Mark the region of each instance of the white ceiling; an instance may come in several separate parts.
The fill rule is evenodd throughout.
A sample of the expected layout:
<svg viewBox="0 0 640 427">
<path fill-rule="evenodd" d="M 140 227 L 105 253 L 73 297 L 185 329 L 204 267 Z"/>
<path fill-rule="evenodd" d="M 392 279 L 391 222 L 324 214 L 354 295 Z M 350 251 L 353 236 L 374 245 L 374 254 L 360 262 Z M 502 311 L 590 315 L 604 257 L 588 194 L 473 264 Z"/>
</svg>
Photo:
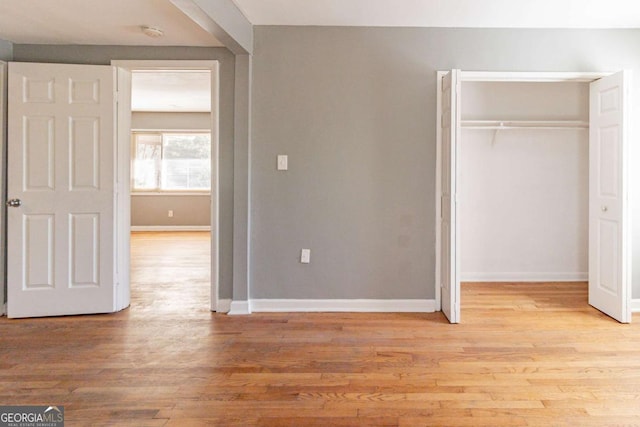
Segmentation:
<svg viewBox="0 0 640 427">
<path fill-rule="evenodd" d="M 340 26 L 360 26 L 530 28 L 640 28 L 640 0 L 232 0 L 253 25 Z M 219 41 L 186 16 L 168 0 L 0 0 L 0 39 L 22 44 L 68 44 L 198 46 L 222 46 Z M 164 30 L 165 37 L 151 38 L 141 33 L 142 25 L 156 26 Z"/>
<path fill-rule="evenodd" d="M 0 0 L 0 39 L 22 44 L 61 44 L 136 45 L 192 46 L 222 46 L 218 40 L 192 21 L 167 0 Z M 140 27 L 144 25 L 160 27 L 165 33 L 164 38 L 151 38 L 143 34 Z"/>
<path fill-rule="evenodd" d="M 132 111 L 161 112 L 211 112 L 211 75 L 209 71 L 133 71 L 132 76 Z"/>
<path fill-rule="evenodd" d="M 422 27 L 554 28 L 640 28 L 640 0 L 233 0 L 253 25 L 361 26 Z"/>
</svg>

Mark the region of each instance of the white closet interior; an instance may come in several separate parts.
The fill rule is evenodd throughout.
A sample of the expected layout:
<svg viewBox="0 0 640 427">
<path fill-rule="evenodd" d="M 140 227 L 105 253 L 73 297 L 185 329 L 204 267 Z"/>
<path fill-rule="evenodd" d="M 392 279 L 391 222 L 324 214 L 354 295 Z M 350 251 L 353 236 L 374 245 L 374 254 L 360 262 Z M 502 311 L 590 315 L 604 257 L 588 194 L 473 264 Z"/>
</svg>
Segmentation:
<svg viewBox="0 0 640 427">
<path fill-rule="evenodd" d="M 492 82 L 462 81 L 461 127 L 459 151 L 460 267 L 462 281 L 563 281 L 588 280 L 589 134 L 589 83 L 575 82 Z"/>
</svg>

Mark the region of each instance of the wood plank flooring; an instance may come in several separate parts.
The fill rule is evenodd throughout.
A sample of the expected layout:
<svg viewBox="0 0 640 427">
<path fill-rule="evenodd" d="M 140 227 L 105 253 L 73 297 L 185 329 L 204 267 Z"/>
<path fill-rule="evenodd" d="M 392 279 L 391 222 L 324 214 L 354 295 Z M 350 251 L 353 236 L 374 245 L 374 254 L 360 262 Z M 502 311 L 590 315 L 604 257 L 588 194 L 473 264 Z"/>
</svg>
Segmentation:
<svg viewBox="0 0 640 427">
<path fill-rule="evenodd" d="M 118 314 L 18 320 L 0 319 L 0 404 L 64 404 L 68 426 L 610 426 L 640 426 L 640 317 L 631 325 L 621 325 L 588 306 L 585 283 L 508 284 L 464 284 L 462 292 L 462 324 L 450 326 L 440 313 L 426 314 L 398 313 L 334 313 L 258 314 L 236 317 L 208 312 L 208 238 L 207 234 L 143 233 L 133 235 L 132 307 Z M 179 260 L 173 260 L 166 254 L 178 254 Z"/>
</svg>

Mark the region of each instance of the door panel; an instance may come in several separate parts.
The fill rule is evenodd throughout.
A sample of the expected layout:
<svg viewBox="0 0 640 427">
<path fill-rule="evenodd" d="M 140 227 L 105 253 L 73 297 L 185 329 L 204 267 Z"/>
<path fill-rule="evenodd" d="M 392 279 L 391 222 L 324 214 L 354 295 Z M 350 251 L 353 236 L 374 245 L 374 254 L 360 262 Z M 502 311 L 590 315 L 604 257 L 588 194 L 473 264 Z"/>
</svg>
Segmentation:
<svg viewBox="0 0 640 427">
<path fill-rule="evenodd" d="M 24 215 L 23 218 L 24 245 L 26 258 L 24 285 L 24 289 L 54 288 L 54 231 L 53 227 L 54 223 L 54 215 Z"/>
<path fill-rule="evenodd" d="M 100 219 L 98 214 L 72 214 L 70 217 L 71 221 L 70 226 L 70 249 L 69 254 L 71 274 L 69 283 L 71 287 L 99 287 L 99 256 L 100 240 L 99 227 Z"/>
<path fill-rule="evenodd" d="M 631 274 L 630 220 L 628 198 L 628 142 L 627 119 L 628 115 L 627 78 L 625 71 L 591 82 L 590 95 L 590 135 L 589 256 L 589 304 L 619 321 L 626 323 L 631 321 L 631 314 L 629 302 Z"/>
<path fill-rule="evenodd" d="M 442 127 L 441 204 L 441 289 L 442 311 L 451 323 L 460 323 L 460 296 L 459 267 L 457 253 L 458 249 L 457 198 L 457 159 L 460 118 L 459 101 L 460 97 L 459 78 L 459 70 L 453 70 L 442 78 L 442 116 L 439 123 Z"/>
<path fill-rule="evenodd" d="M 114 68 L 107 66 L 9 63 L 9 88 L 8 199 L 20 199 L 22 205 L 8 208 L 8 317 L 29 317 L 114 312 L 115 279 L 114 230 L 115 208 L 115 97 Z"/>
</svg>

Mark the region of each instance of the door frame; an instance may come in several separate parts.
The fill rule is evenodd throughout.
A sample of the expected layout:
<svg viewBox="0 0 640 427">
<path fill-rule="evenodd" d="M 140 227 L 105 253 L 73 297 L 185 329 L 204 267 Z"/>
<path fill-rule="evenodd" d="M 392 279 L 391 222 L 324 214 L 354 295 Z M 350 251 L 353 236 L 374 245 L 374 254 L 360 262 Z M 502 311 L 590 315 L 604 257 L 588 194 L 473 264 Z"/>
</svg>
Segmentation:
<svg viewBox="0 0 640 427">
<path fill-rule="evenodd" d="M 220 192 L 219 181 L 219 93 L 219 61 L 215 60 L 112 60 L 111 65 L 126 70 L 129 74 L 129 90 L 131 82 L 130 76 L 132 71 L 143 70 L 207 70 L 211 72 L 211 150 L 212 156 L 211 165 L 211 272 L 210 311 L 218 311 L 219 291 L 220 252 L 219 248 L 220 232 L 219 196 Z M 126 183 L 120 187 L 126 199 L 130 201 L 130 188 L 131 138 L 129 129 L 128 136 L 119 133 L 118 144 L 119 160 L 126 164 Z M 118 227 L 118 240 L 127 246 L 119 254 L 118 264 L 129 267 L 130 223 L 127 227 Z M 131 117 L 130 91 L 118 91 L 118 104 L 127 106 L 123 113 Z M 117 216 L 130 216 L 129 205 L 123 202 L 118 209 Z M 130 293 L 130 282 L 127 286 L 126 294 Z"/>
<path fill-rule="evenodd" d="M 547 83 L 580 82 L 588 83 L 616 73 L 614 72 L 512 72 L 490 71 L 467 71 L 461 70 L 460 75 L 461 82 L 530 82 Z M 439 120 L 442 114 L 442 77 L 452 70 L 437 71 L 436 86 L 436 151 L 435 212 L 435 229 L 436 233 L 435 244 L 436 249 L 435 276 L 435 301 L 436 311 L 442 311 L 442 302 L 440 285 L 441 273 L 441 256 L 440 250 L 441 240 L 441 223 L 440 219 L 442 186 L 441 177 L 442 165 L 442 132 Z"/>
<path fill-rule="evenodd" d="M 7 159 L 6 161 L 7 145 L 7 135 L 8 129 L 7 125 L 8 85 L 8 63 L 0 60 L 0 205 L 0 261 L 0 279 L 0 316 L 6 315 L 6 303 L 7 287 L 5 263 L 7 253 L 6 240 L 6 188 L 7 184 L 6 173 Z"/>
</svg>

